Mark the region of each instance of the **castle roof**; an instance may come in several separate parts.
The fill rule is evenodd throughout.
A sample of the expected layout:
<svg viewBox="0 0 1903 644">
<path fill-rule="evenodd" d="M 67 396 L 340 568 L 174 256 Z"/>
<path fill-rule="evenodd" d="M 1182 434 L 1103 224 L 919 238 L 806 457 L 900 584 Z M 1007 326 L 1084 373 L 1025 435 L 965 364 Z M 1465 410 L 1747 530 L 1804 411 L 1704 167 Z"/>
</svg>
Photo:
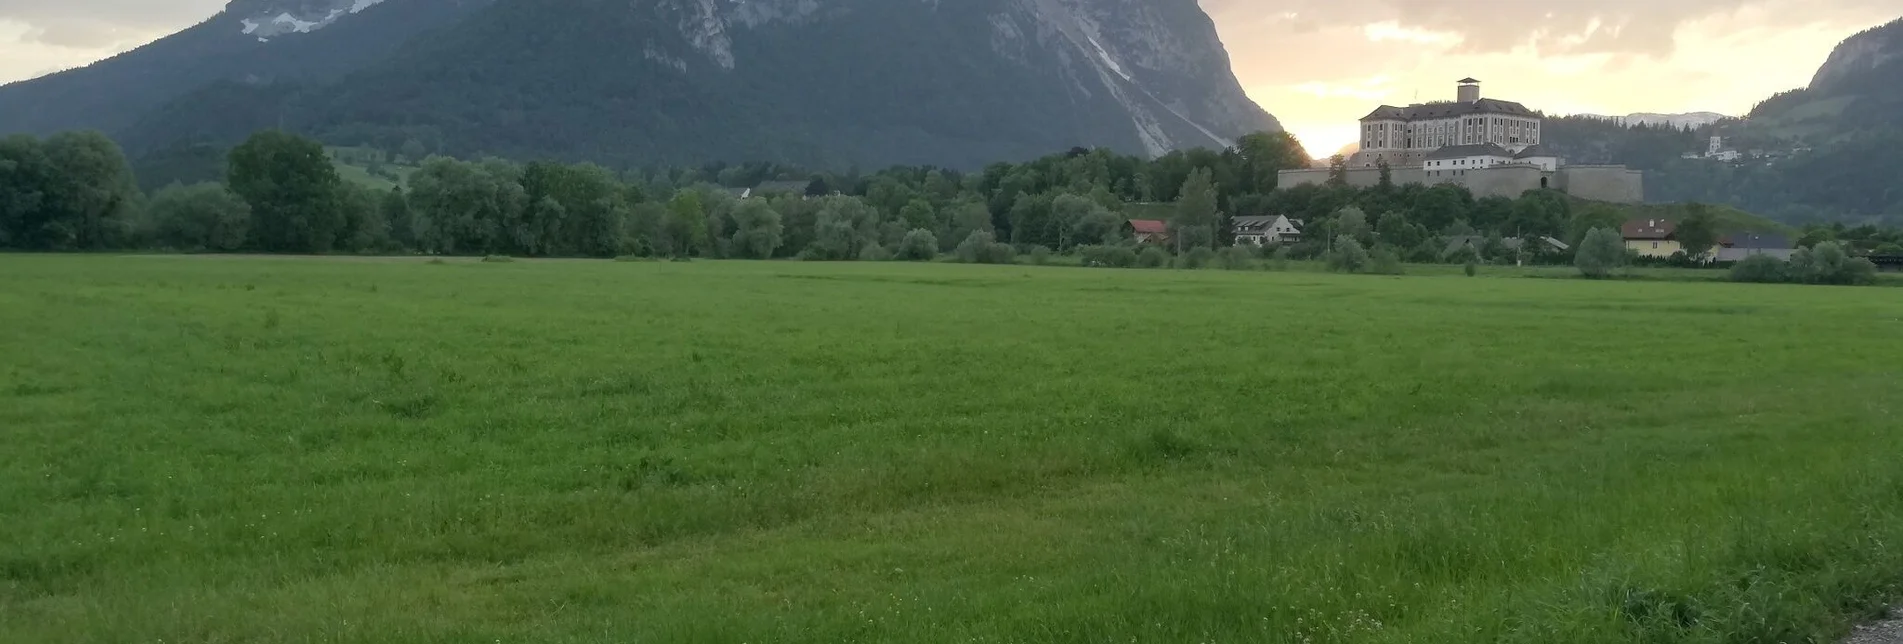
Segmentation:
<svg viewBox="0 0 1903 644">
<path fill-rule="evenodd" d="M 1382 105 L 1360 120 L 1365 121 L 1399 120 L 1403 121 L 1447 119 L 1470 115 L 1493 114 L 1539 118 L 1539 114 L 1516 102 L 1482 98 L 1472 103 L 1460 102 L 1441 102 L 1412 105 L 1404 108 Z"/>
<path fill-rule="evenodd" d="M 1536 144 L 1527 147 L 1514 156 L 1515 159 L 1524 159 L 1540 157 L 1552 157 L 1556 159 L 1557 155 L 1540 145 Z"/>
<path fill-rule="evenodd" d="M 1455 159 L 1486 156 L 1513 158 L 1513 154 L 1501 146 L 1490 143 L 1479 144 L 1444 146 L 1426 155 L 1425 160 L 1436 160 Z"/>
</svg>

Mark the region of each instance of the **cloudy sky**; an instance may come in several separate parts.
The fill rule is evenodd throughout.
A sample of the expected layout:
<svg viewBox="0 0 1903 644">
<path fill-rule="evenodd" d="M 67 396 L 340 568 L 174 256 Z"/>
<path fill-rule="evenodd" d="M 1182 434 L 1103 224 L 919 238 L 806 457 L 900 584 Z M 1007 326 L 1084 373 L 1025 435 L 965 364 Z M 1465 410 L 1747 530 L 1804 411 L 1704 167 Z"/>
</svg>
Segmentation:
<svg viewBox="0 0 1903 644">
<path fill-rule="evenodd" d="M 1713 111 L 1737 115 L 1771 93 L 1804 85 L 1838 41 L 1860 30 L 1903 16 L 1903 0 L 1449 0 L 1200 0 L 1218 24 L 1245 89 L 1321 156 L 1355 140 L 1355 120 L 1378 104 L 1451 99 L 1455 80 L 1469 76 L 1484 80 L 1483 93 L 1554 113 L 1604 113 Z M 0 0 L 0 83 L 87 63 L 142 44 L 213 15 L 225 0 Z"/>
</svg>

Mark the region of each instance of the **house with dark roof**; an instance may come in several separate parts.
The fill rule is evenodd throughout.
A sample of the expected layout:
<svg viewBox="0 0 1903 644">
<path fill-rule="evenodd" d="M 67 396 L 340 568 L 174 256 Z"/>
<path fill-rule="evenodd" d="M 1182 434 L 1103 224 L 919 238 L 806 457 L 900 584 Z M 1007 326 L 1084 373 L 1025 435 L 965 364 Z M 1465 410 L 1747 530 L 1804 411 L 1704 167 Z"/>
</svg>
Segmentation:
<svg viewBox="0 0 1903 644">
<path fill-rule="evenodd" d="M 1167 243 L 1170 238 L 1170 233 L 1166 222 L 1159 220 L 1132 219 L 1124 223 L 1124 232 L 1140 244 L 1160 244 Z"/>
<path fill-rule="evenodd" d="M 805 180 L 787 180 L 785 181 L 766 181 L 751 189 L 750 196 L 757 197 L 780 195 L 805 196 L 812 182 Z"/>
<path fill-rule="evenodd" d="M 1755 255 L 1767 255 L 1788 261 L 1794 252 L 1793 244 L 1789 238 L 1779 234 L 1746 232 L 1727 235 L 1720 240 L 1720 246 L 1716 252 L 1716 260 L 1723 262 L 1736 262 Z"/>
<path fill-rule="evenodd" d="M 1563 253 L 1571 248 L 1568 244 L 1550 236 L 1539 236 L 1526 238 L 1509 237 L 1501 239 L 1501 245 L 1511 252 L 1516 254 L 1530 242 L 1535 244 L 1535 253 L 1540 254 L 1548 254 Z M 1444 259 L 1452 258 L 1469 249 L 1481 254 L 1487 243 L 1487 237 L 1478 235 L 1451 236 L 1440 255 Z"/>
<path fill-rule="evenodd" d="M 1235 244 L 1268 245 L 1298 243 L 1301 239 L 1301 222 L 1281 215 L 1268 216 L 1239 216 L 1231 219 L 1231 231 Z"/>
</svg>

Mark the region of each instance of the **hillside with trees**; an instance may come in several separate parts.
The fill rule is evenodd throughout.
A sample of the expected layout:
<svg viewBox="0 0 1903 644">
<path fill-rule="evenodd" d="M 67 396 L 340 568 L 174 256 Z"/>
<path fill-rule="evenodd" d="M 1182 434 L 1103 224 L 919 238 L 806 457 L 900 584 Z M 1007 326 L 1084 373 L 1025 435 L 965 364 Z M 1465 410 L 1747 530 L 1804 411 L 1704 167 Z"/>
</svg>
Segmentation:
<svg viewBox="0 0 1903 644">
<path fill-rule="evenodd" d="M 1728 164 L 1702 159 L 1672 160 L 1648 175 L 1648 198 L 1673 201 L 1720 201 L 1795 223 L 1838 221 L 1903 224 L 1903 187 L 1898 186 L 1896 168 L 1903 165 L 1903 23 L 1902 19 L 1852 36 L 1837 47 L 1808 87 L 1780 93 L 1757 104 L 1744 120 L 1722 122 L 1699 135 L 1721 135 L 1738 150 L 1763 156 Z"/>
</svg>

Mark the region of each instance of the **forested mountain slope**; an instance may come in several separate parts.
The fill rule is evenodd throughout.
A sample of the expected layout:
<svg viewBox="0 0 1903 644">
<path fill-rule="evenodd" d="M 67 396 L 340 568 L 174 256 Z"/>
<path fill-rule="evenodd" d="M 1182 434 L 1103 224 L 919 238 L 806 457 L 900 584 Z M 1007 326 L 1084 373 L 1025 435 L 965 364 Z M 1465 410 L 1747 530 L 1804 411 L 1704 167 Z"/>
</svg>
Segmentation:
<svg viewBox="0 0 1903 644">
<path fill-rule="evenodd" d="M 387 0 L 358 12 L 336 0 L 302 0 L 295 21 L 271 18 L 272 7 L 240 11 L 237 4 L 212 21 L 114 62 L 71 73 L 60 83 L 91 88 L 166 56 L 183 60 L 190 52 L 287 51 L 294 44 L 331 63 L 269 77 L 232 73 L 230 65 L 202 63 L 203 73 L 138 95 L 156 97 L 177 91 L 176 99 L 146 108 L 33 119 L 25 129 L 91 126 L 114 132 L 136 156 L 194 141 L 228 145 L 259 127 L 286 126 L 338 144 L 393 148 L 413 139 L 452 154 L 590 160 L 620 165 L 763 159 L 823 166 L 919 163 L 969 167 L 1083 145 L 1153 155 L 1185 147 L 1222 147 L 1247 132 L 1279 129 L 1277 122 L 1243 94 L 1212 23 L 1193 0 L 971 0 L 955 3 L 909 0 L 495 0 L 469 12 L 446 10 L 442 0 Z M 45 97 L 54 83 L 7 88 L 2 97 Z M 347 57 L 326 49 L 347 38 L 375 41 Z M 253 36 L 289 26 L 289 33 L 235 42 L 198 33 Z M 370 34 L 409 34 L 394 46 Z"/>
</svg>

